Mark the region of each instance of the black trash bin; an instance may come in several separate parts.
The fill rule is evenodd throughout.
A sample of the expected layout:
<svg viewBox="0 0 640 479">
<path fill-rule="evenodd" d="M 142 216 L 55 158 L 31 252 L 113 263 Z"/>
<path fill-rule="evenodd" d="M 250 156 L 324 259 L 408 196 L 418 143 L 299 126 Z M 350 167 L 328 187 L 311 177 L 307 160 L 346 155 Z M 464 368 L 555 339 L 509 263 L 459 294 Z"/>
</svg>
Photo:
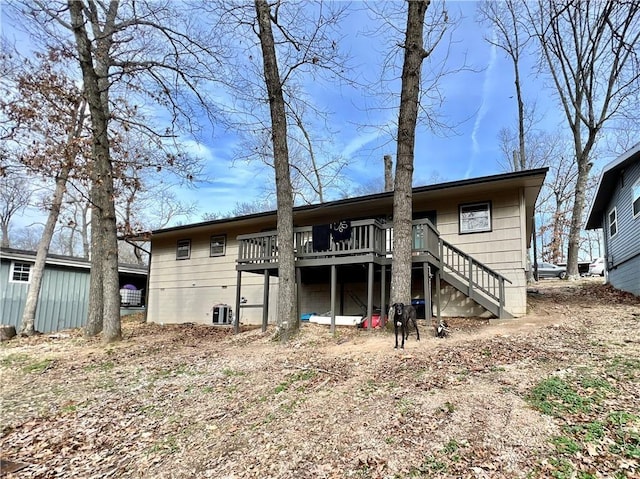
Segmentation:
<svg viewBox="0 0 640 479">
<path fill-rule="evenodd" d="M 426 319 L 425 310 L 425 300 L 423 299 L 412 299 L 412 304 L 415 308 L 416 310 L 416 314 L 417 318 L 422 319 Z"/>
</svg>

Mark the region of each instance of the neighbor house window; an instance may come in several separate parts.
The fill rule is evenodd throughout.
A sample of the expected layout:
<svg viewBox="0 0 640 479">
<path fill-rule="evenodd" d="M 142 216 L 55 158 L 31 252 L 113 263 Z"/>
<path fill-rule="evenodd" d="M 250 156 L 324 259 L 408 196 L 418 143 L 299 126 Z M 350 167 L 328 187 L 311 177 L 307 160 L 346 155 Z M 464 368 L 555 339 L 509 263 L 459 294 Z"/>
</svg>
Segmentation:
<svg viewBox="0 0 640 479">
<path fill-rule="evenodd" d="M 30 279 L 31 263 L 17 262 L 13 262 L 11 269 L 11 282 L 25 283 L 29 283 Z"/>
<path fill-rule="evenodd" d="M 481 203 L 467 204 L 459 206 L 459 228 L 460 234 L 482 232 L 486 232 L 491 231 L 492 227 L 491 222 L 491 202 L 483 202 Z"/>
<path fill-rule="evenodd" d="M 632 187 L 632 210 L 634 219 L 640 215 L 640 178 Z"/>
<path fill-rule="evenodd" d="M 614 237 L 617 233 L 617 211 L 615 207 L 614 209 L 610 211 L 608 216 L 609 222 L 609 228 L 610 238 Z"/>
<path fill-rule="evenodd" d="M 177 244 L 177 248 L 176 259 L 190 259 L 191 240 L 187 239 L 188 240 L 179 240 Z"/>
<path fill-rule="evenodd" d="M 210 257 L 219 256 L 224 256 L 226 247 L 226 235 L 219 235 L 217 236 L 212 236 L 210 244 Z"/>
</svg>

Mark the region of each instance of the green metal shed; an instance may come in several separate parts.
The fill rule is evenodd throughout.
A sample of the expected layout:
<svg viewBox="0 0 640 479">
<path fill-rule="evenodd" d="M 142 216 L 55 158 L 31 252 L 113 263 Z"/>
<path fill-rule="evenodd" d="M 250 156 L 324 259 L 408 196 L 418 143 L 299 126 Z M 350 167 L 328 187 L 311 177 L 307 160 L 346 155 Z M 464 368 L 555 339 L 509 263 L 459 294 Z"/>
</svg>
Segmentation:
<svg viewBox="0 0 640 479">
<path fill-rule="evenodd" d="M 36 315 L 35 330 L 45 333 L 84 326 L 87 315 L 91 264 L 88 259 L 57 255 L 48 255 L 46 262 Z M 13 325 L 18 329 L 20 325 L 28 290 L 31 270 L 35 262 L 36 252 L 3 248 L 0 251 L 0 324 Z M 119 265 L 120 288 L 129 284 L 139 290 L 146 290 L 147 267 L 135 265 Z M 144 299 L 139 308 L 144 307 Z"/>
</svg>

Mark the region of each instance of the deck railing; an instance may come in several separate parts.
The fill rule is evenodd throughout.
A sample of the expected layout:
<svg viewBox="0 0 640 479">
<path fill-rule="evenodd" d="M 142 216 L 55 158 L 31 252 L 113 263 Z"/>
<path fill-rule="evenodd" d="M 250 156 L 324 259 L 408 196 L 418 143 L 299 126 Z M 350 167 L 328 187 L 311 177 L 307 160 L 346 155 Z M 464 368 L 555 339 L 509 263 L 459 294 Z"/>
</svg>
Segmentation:
<svg viewBox="0 0 640 479">
<path fill-rule="evenodd" d="M 474 291 L 480 291 L 497 303 L 500 309 L 504 308 L 505 289 L 505 282 L 512 283 L 508 279 L 441 238 L 439 239 L 441 264 L 444 270 L 458 276 L 460 280 L 467 283 L 468 291 L 468 296 L 472 297 Z"/>
<path fill-rule="evenodd" d="M 349 225 L 352 233 L 348 239 L 336 241 L 330 231 L 326 230 L 327 240 L 327 245 L 313 245 L 313 230 L 311 226 L 294 228 L 294 251 L 297 259 L 318 259 L 353 255 L 372 254 L 384 256 L 385 252 L 385 227 L 376 219 L 352 221 Z M 239 255 L 237 260 L 239 264 L 264 264 L 278 261 L 277 231 L 241 235 L 237 237 L 239 244 Z"/>
<path fill-rule="evenodd" d="M 350 238 L 342 240 L 335 241 L 333 234 L 327 231 L 328 239 L 327 248 L 313 244 L 313 231 L 312 227 L 304 227 L 294 228 L 294 246 L 296 257 L 301 259 L 310 258 L 317 258 L 356 255 L 372 253 L 378 255 L 382 255 L 384 250 L 383 244 L 384 234 L 384 228 L 382 224 L 376 220 L 372 219 L 351 221 L 349 225 L 351 229 Z"/>
<path fill-rule="evenodd" d="M 483 294 L 496 304 L 501 311 L 504 306 L 505 296 L 505 282 L 511 283 L 508 279 L 441 238 L 439 232 L 428 219 L 414 221 L 412 229 L 412 252 L 416 255 L 428 255 L 427 261 L 443 271 L 455 276 L 465 291 L 471 297 L 479 292 Z M 348 239 L 336 242 L 330 232 L 325 231 L 327 243 L 320 248 L 313 244 L 314 235 L 312 226 L 294 228 L 294 247 L 296 260 L 322 259 L 369 254 L 379 257 L 391 258 L 394 250 L 392 225 L 374 219 L 351 221 L 351 234 Z M 238 265 L 267 265 L 278 262 L 277 231 L 238 235 L 239 248 Z"/>
<path fill-rule="evenodd" d="M 394 250 L 392 224 L 372 219 L 354 221 L 350 223 L 351 231 L 350 238 L 342 241 L 334 241 L 333 236 L 329 233 L 327 247 L 320 248 L 313 244 L 313 230 L 311 226 L 294 228 L 294 247 L 296 258 L 304 259 L 313 258 L 328 258 L 332 257 L 365 254 L 371 253 L 378 256 L 391 258 Z M 262 264 L 278 261 L 277 232 L 272 230 L 267 232 L 241 235 L 237 237 L 239 244 L 239 251 L 238 264 Z M 440 259 L 439 232 L 428 219 L 413 221 L 412 234 L 412 250 L 414 254 L 429 254 L 436 260 Z"/>
</svg>

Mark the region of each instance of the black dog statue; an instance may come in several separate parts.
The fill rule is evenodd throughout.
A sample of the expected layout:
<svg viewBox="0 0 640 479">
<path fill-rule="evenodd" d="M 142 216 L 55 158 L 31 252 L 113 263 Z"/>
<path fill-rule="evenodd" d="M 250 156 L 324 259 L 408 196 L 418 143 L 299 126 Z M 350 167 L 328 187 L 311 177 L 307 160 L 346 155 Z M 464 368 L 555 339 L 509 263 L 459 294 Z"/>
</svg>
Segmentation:
<svg viewBox="0 0 640 479">
<path fill-rule="evenodd" d="M 391 317 L 393 321 L 395 334 L 395 349 L 398 349 L 398 332 L 400 331 L 402 335 L 401 349 L 404 349 L 404 345 L 405 339 L 408 339 L 410 322 L 412 323 L 416 330 L 418 342 L 420 340 L 420 336 L 416 320 L 416 308 L 412 305 L 404 305 L 404 303 L 394 303 L 391 308 L 392 310 Z"/>
</svg>

